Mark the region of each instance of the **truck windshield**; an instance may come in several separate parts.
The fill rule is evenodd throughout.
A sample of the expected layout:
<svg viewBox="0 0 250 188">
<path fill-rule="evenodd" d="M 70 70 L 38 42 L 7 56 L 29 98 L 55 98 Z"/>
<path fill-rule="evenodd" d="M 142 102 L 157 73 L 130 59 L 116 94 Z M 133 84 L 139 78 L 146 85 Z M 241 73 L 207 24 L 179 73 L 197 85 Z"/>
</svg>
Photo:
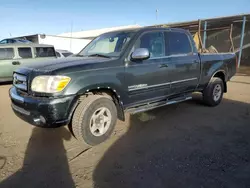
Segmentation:
<svg viewBox="0 0 250 188">
<path fill-rule="evenodd" d="M 124 32 L 118 32 L 108 33 L 101 35 L 89 43 L 78 55 L 81 56 L 102 55 L 108 57 L 119 57 L 122 52 L 123 52 L 124 48 L 128 43 L 130 39 L 131 39 L 135 32 L 130 32 L 132 31 L 127 32 L 123 31 Z"/>
</svg>

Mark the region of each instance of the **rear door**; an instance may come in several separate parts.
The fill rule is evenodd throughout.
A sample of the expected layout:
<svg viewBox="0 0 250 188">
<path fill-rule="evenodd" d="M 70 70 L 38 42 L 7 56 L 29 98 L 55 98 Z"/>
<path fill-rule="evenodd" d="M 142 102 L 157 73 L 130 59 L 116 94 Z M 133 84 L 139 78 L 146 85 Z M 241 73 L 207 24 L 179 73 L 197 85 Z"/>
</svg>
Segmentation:
<svg viewBox="0 0 250 188">
<path fill-rule="evenodd" d="M 19 65 L 17 66 L 22 66 L 22 67 L 27 65 L 33 62 L 34 62 L 33 56 L 32 49 L 31 47 L 17 47 L 18 60 L 15 62 Z"/>
<path fill-rule="evenodd" d="M 140 102 L 153 99 L 157 99 L 168 95 L 170 90 L 170 80 L 168 76 L 168 72 L 172 69 L 167 65 L 171 63 L 165 55 L 165 45 L 164 32 L 160 31 L 151 31 L 142 34 L 137 40 L 133 46 L 132 51 L 138 48 L 147 48 L 150 53 L 150 58 L 146 60 L 135 62 L 130 60 L 125 68 L 125 77 L 129 99 L 129 104 L 133 103 Z"/>
<path fill-rule="evenodd" d="M 29 47 L 17 47 L 19 46 L 12 48 L 15 49 L 15 56 L 10 60 L 5 60 L 5 64 L 6 66 L 4 68 L 4 73 L 1 73 L 10 78 L 11 79 L 12 79 L 12 75 L 15 70 L 20 67 L 23 66 L 27 65 L 29 63 L 33 62 L 32 49 Z"/>
<path fill-rule="evenodd" d="M 17 58 L 16 62 L 18 65 L 19 66 L 27 66 L 31 64 L 34 64 L 38 62 L 45 61 L 49 59 L 56 58 L 56 56 L 55 51 L 53 47 L 34 47 L 36 48 L 30 47 L 17 47 L 17 54 L 18 60 Z M 17 66 L 16 64 L 15 69 Z"/>
<path fill-rule="evenodd" d="M 171 80 L 171 94 L 177 94 L 194 90 L 198 83 L 198 80 L 200 72 L 200 60 L 197 52 L 196 49 L 193 49 L 193 45 L 191 43 L 190 35 L 183 31 L 166 31 L 165 34 L 165 40 L 169 47 L 166 52 L 168 57 L 171 62 L 172 70 L 169 74 L 169 76 Z"/>
<path fill-rule="evenodd" d="M 5 82 L 3 81 L 8 81 L 12 80 L 13 66 L 13 62 L 15 62 L 15 49 L 12 47 L 2 47 L 4 48 L 0 48 L 0 81 Z"/>
</svg>

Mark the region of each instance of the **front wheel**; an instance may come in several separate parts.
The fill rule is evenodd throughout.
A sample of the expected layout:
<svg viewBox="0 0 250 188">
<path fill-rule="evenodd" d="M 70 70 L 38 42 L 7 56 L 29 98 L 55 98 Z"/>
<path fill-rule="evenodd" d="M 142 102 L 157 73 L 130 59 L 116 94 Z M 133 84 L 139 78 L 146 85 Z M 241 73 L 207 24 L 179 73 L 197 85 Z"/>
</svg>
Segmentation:
<svg viewBox="0 0 250 188">
<path fill-rule="evenodd" d="M 213 78 L 212 78 L 205 90 L 203 92 L 203 99 L 205 103 L 206 104 L 210 106 L 214 106 L 219 105 L 223 97 L 224 89 L 224 85 L 222 79 L 215 77 Z"/>
<path fill-rule="evenodd" d="M 108 138 L 112 133 L 116 124 L 117 118 L 117 110 L 115 105 L 113 101 L 109 97 L 101 95 L 90 95 L 83 100 L 78 106 L 75 111 L 73 115 L 72 124 L 72 131 L 74 135 L 78 140 L 82 141 L 86 144 L 92 146 L 99 144 L 103 142 L 108 139 Z"/>
</svg>

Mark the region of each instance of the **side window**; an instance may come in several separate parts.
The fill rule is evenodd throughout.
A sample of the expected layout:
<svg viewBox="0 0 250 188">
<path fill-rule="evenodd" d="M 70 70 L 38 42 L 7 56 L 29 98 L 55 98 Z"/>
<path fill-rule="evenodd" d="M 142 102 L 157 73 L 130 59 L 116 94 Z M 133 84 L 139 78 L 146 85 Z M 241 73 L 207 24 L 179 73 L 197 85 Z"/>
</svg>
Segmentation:
<svg viewBox="0 0 250 188">
<path fill-rule="evenodd" d="M 6 39 L 1 41 L 0 40 L 0 44 L 7 44 L 7 40 Z"/>
<path fill-rule="evenodd" d="M 14 55 L 14 49 L 12 48 L 0 48 L 0 60 L 13 59 Z"/>
<path fill-rule="evenodd" d="M 36 50 L 36 57 L 55 57 L 56 55 L 55 51 L 53 47 L 37 47 L 35 48 Z"/>
<path fill-rule="evenodd" d="M 59 57 L 61 57 L 60 53 L 56 52 L 56 56 Z"/>
<path fill-rule="evenodd" d="M 6 43 L 15 43 L 15 40 L 13 39 L 8 39 L 8 42 Z"/>
<path fill-rule="evenodd" d="M 32 58 L 32 55 L 31 48 L 18 48 L 18 53 L 21 58 Z"/>
<path fill-rule="evenodd" d="M 150 57 L 160 57 L 165 56 L 165 52 L 164 48 L 165 48 L 164 40 L 164 36 L 162 32 L 150 32 L 142 35 L 136 42 L 134 46 L 134 49 L 141 48 L 146 48 L 148 49 L 150 53 Z"/>
<path fill-rule="evenodd" d="M 192 49 L 189 38 L 188 37 L 185 33 L 177 32 L 166 32 L 166 38 L 165 38 L 168 43 L 169 48 L 167 49 L 168 51 L 168 55 L 174 55 L 183 54 L 187 54 L 192 52 Z"/>
</svg>

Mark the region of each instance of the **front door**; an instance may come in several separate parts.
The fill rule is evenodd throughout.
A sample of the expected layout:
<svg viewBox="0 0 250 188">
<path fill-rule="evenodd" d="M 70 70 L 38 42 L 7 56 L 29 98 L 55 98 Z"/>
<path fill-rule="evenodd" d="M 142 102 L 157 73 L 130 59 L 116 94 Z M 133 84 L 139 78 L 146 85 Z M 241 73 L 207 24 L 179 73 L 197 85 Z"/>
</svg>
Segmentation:
<svg viewBox="0 0 250 188">
<path fill-rule="evenodd" d="M 157 99 L 168 95 L 170 90 L 170 80 L 168 76 L 168 72 L 171 71 L 171 67 L 169 59 L 165 55 L 165 44 L 164 33 L 160 31 L 156 31 L 152 32 L 147 32 L 142 34 L 135 43 L 132 49 L 132 51 L 138 48 L 147 48 L 150 53 L 150 58 L 146 60 L 136 62 L 132 61 L 128 62 L 125 68 L 125 77 L 129 99 L 129 104 L 141 103 L 141 102 L 153 99 Z"/>
</svg>

